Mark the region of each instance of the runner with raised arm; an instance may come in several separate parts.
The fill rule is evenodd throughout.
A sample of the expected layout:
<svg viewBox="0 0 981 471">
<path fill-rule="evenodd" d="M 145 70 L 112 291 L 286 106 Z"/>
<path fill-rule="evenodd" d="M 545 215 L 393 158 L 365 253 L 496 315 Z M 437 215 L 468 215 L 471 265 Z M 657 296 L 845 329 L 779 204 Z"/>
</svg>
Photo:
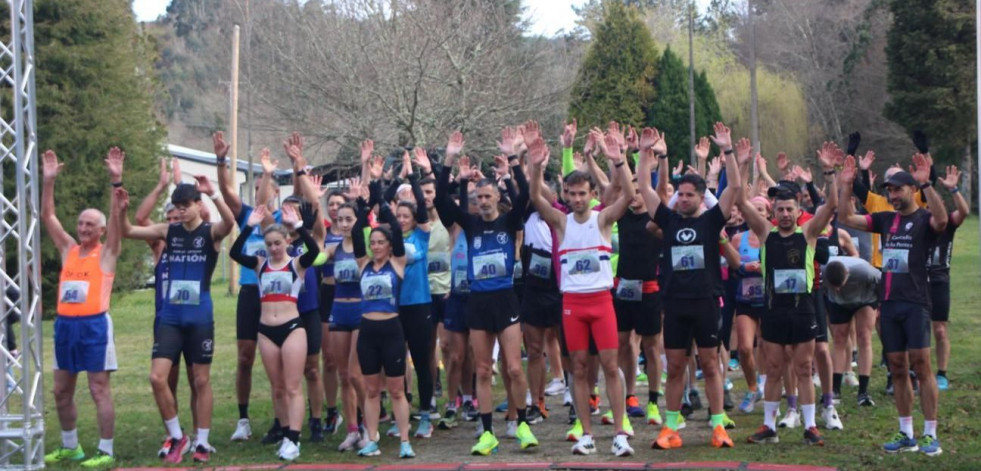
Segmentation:
<svg viewBox="0 0 981 471">
<path fill-rule="evenodd" d="M 955 232 L 970 213 L 970 206 L 959 190 L 959 185 L 961 173 L 954 165 L 947 166 L 945 178 L 937 180 L 950 192 L 956 209 L 949 213 L 947 227 L 939 236 L 934 249 L 931 253 L 928 266 L 932 307 L 931 312 L 931 324 L 936 343 L 937 381 L 939 391 L 946 391 L 950 385 L 947 376 L 947 366 L 950 356 L 950 343 L 948 335 L 948 325 L 950 306 L 950 260 L 952 255 Z"/>
</svg>

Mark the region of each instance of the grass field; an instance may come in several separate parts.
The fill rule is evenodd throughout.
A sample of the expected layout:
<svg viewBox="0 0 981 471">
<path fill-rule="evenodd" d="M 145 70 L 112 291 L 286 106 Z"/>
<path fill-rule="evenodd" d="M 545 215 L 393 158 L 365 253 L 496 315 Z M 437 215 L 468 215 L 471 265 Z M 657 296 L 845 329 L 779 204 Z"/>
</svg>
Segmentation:
<svg viewBox="0 0 981 471">
<path fill-rule="evenodd" d="M 735 449 L 720 451 L 708 447 L 708 426 L 703 423 L 704 411 L 695 412 L 682 434 L 686 447 L 668 452 L 651 450 L 647 447 L 658 430 L 636 421 L 637 437 L 631 441 L 637 452 L 632 460 L 645 462 L 678 461 L 751 461 L 834 466 L 844 469 L 981 469 L 981 423 L 970 416 L 981 407 L 981 369 L 976 364 L 981 355 L 981 317 L 975 314 L 981 303 L 981 292 L 977 218 L 968 219 L 959 231 L 953 259 L 951 331 L 953 353 L 949 371 L 951 389 L 940 396 L 939 434 L 944 450 L 942 457 L 930 458 L 920 454 L 887 455 L 880 451 L 881 443 L 897 430 L 896 412 L 889 396 L 884 395 L 885 369 L 875 368 L 870 389 L 879 406 L 860 410 L 854 404 L 854 390 L 847 389 L 839 411 L 845 424 L 845 431 L 825 432 L 826 447 L 812 449 L 799 442 L 801 429 L 782 433 L 782 443 L 768 446 L 747 445 L 744 440 L 762 421 L 762 406 L 753 414 L 730 413 L 739 427 L 730 432 L 736 444 Z M 115 296 L 112 303 L 120 370 L 112 377 L 117 416 L 115 444 L 119 467 L 159 465 L 156 452 L 165 433 L 147 380 L 152 339 L 153 299 L 150 290 Z M 215 408 L 210 442 L 218 448 L 209 466 L 255 463 L 275 463 L 275 448 L 258 446 L 258 437 L 247 443 L 228 442 L 238 416 L 234 391 L 235 359 L 234 299 L 225 295 L 225 286 L 215 286 L 216 350 L 212 373 Z M 519 453 L 516 446 L 502 438 L 501 453 L 491 458 L 470 457 L 468 453 L 473 441 L 469 423 L 451 432 L 436 431 L 432 439 L 413 441 L 420 462 L 509 460 L 514 461 L 575 461 L 562 437 L 567 427 L 560 398 L 549 398 L 554 417 L 534 428 L 543 446 L 530 453 Z M 383 456 L 363 462 L 351 453 L 341 454 L 335 451 L 342 434 L 330 437 L 325 447 L 304 443 L 300 463 L 335 462 L 396 463 L 397 440 L 382 439 Z M 260 360 L 256 360 L 251 410 L 254 434 L 261 435 L 270 423 L 269 387 Z M 98 440 L 94 410 L 83 374 L 78 383 L 79 429 L 82 446 L 90 453 L 94 451 Z M 46 450 L 60 446 L 59 428 L 51 394 L 51 371 L 45 372 Z M 596 429 L 598 454 L 589 457 L 591 461 L 612 460 L 608 450 L 610 427 Z M 190 431 L 186 383 L 182 378 L 180 399 L 182 424 Z M 45 360 L 50 366 L 52 323 L 44 322 Z M 743 380 L 734 376 L 736 400 L 746 388 Z M 922 417 L 915 408 L 915 433 L 922 433 Z M 495 430 L 503 436 L 503 419 L 495 413 Z M 498 388 L 496 399 L 503 399 L 503 392 Z M 877 356 L 880 347 L 874 342 Z"/>
</svg>

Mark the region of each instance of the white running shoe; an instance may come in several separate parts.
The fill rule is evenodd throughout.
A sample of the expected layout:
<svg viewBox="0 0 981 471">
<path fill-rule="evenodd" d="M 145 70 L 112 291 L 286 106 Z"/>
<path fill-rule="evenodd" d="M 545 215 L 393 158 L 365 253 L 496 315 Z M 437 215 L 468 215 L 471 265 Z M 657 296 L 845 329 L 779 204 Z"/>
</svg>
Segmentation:
<svg viewBox="0 0 981 471">
<path fill-rule="evenodd" d="M 595 445 L 593 439 L 591 435 L 583 435 L 572 448 L 572 453 L 578 455 L 589 455 L 595 452 Z"/>
<path fill-rule="evenodd" d="M 280 448 L 278 455 L 279 458 L 286 461 L 292 461 L 299 457 L 300 453 L 300 443 L 295 443 L 288 439 L 284 439 L 283 444 Z"/>
<path fill-rule="evenodd" d="M 517 430 L 518 426 L 516 420 L 508 420 L 506 423 L 506 436 L 509 438 L 517 438 Z"/>
<path fill-rule="evenodd" d="M 342 452 L 347 451 L 353 450 L 360 449 L 358 446 L 361 441 L 361 435 L 357 432 L 349 432 L 341 443 L 338 447 L 338 451 Z"/>
<path fill-rule="evenodd" d="M 795 428 L 801 425 L 801 418 L 797 408 L 788 409 L 786 414 L 778 423 L 778 428 Z"/>
<path fill-rule="evenodd" d="M 546 396 L 557 396 L 562 394 L 566 392 L 567 388 L 562 379 L 558 378 L 553 378 L 543 391 Z"/>
<path fill-rule="evenodd" d="M 825 423 L 827 429 L 832 430 L 843 430 L 843 424 L 840 419 L 838 413 L 833 405 L 823 409 L 822 414 L 822 418 Z"/>
<path fill-rule="evenodd" d="M 844 384 L 850 387 L 858 387 L 859 383 L 858 379 L 854 372 L 850 371 L 844 374 L 843 379 L 843 384 Z"/>
<path fill-rule="evenodd" d="M 563 406 L 571 406 L 573 403 L 573 399 L 571 394 L 570 389 L 566 389 L 563 399 Z"/>
<path fill-rule="evenodd" d="M 245 418 L 238 420 L 235 430 L 231 437 L 231 441 L 243 441 L 247 440 L 251 437 L 252 433 L 249 419 Z"/>
<path fill-rule="evenodd" d="M 634 450 L 629 444 L 627 435 L 623 434 L 617 434 L 614 438 L 611 448 L 611 452 L 617 457 L 630 456 L 634 454 Z"/>
</svg>

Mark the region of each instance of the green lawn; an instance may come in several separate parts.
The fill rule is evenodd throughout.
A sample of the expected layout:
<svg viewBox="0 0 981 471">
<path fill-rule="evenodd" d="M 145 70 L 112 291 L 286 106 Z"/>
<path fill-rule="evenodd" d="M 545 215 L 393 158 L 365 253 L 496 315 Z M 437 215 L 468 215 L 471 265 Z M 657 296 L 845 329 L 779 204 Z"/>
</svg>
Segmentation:
<svg viewBox="0 0 981 471">
<path fill-rule="evenodd" d="M 860 410 L 854 405 L 854 391 L 849 389 L 839 410 L 847 428 L 841 432 L 825 432 L 827 446 L 813 449 L 799 443 L 800 429 L 782 434 L 783 442 L 772 446 L 745 445 L 745 439 L 762 421 L 762 407 L 749 416 L 735 412 L 731 414 L 740 426 L 732 434 L 737 447 L 722 452 L 707 447 L 707 428 L 701 421 L 705 411 L 696 412 L 682 436 L 687 442 L 683 449 L 660 453 L 647 448 L 657 431 L 636 421 L 637 437 L 632 442 L 637 452 L 634 461 L 758 461 L 836 466 L 842 469 L 979 469 L 981 460 L 981 425 L 968 415 L 981 407 L 981 371 L 975 362 L 981 357 L 981 321 L 971 306 L 981 306 L 981 285 L 979 281 L 978 218 L 970 218 L 959 231 L 953 260 L 951 332 L 953 351 L 949 374 L 952 390 L 941 394 L 939 433 L 945 453 L 932 459 L 919 454 L 888 456 L 880 451 L 880 444 L 898 428 L 895 410 L 889 397 L 884 395 L 884 369 L 874 369 L 871 389 L 879 407 Z M 121 369 L 112 377 L 117 415 L 116 446 L 119 466 L 144 466 L 160 464 L 155 455 L 164 433 L 147 378 L 152 341 L 153 299 L 150 290 L 114 296 L 112 309 Z M 257 437 L 247 444 L 228 442 L 238 414 L 234 392 L 235 346 L 234 299 L 227 296 L 225 286 L 215 286 L 216 351 L 212 374 L 215 404 L 211 441 L 220 451 L 212 457 L 212 465 L 273 463 L 275 448 L 258 446 Z M 489 459 L 566 461 L 575 459 L 569 452 L 569 444 L 561 440 L 565 427 L 565 412 L 557 398 L 549 398 L 554 417 L 535 428 L 543 447 L 530 454 L 514 452 L 515 445 L 502 439 L 501 454 Z M 436 431 L 432 440 L 414 440 L 419 462 L 484 460 L 467 455 L 472 441 L 469 424 L 450 432 Z M 256 361 L 251 409 L 255 435 L 264 432 L 271 416 L 268 384 L 260 361 Z M 98 437 L 92 405 L 83 375 L 78 384 L 79 425 L 81 442 L 88 452 L 94 451 Z M 326 447 L 303 444 L 301 462 L 334 462 L 359 460 L 351 454 L 342 455 L 334 451 L 342 435 L 331 437 Z M 60 445 L 59 427 L 50 391 L 52 382 L 49 370 L 45 376 L 46 448 L 50 450 Z M 593 461 L 610 459 L 607 428 L 597 430 L 598 454 L 589 458 Z M 383 456 L 367 463 L 393 463 L 397 448 L 394 439 L 383 439 Z M 190 431 L 186 383 L 182 378 L 180 398 L 182 424 Z M 45 322 L 45 357 L 50 365 L 52 324 Z M 922 415 L 915 413 L 915 431 L 922 432 Z M 742 380 L 734 378 L 737 393 L 745 389 Z M 496 414 L 496 430 L 502 435 L 503 423 Z M 504 399 L 499 387 L 498 399 Z"/>
</svg>

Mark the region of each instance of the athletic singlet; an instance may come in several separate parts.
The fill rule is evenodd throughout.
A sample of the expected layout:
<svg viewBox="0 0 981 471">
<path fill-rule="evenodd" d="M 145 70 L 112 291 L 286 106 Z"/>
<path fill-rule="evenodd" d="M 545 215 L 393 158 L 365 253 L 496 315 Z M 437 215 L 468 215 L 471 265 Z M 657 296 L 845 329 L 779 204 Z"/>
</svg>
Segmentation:
<svg viewBox="0 0 981 471">
<path fill-rule="evenodd" d="M 293 258 L 288 258 L 286 263 L 281 268 L 272 268 L 268 260 L 264 261 L 260 269 L 259 278 L 260 301 L 264 303 L 267 302 L 292 302 L 297 303 L 300 292 L 304 284 L 304 280 L 299 278 L 293 266 Z"/>
<path fill-rule="evenodd" d="M 100 265 L 102 245 L 100 242 L 87 254 L 82 256 L 80 252 L 82 246 L 76 245 L 70 248 L 62 268 L 59 280 L 59 296 L 57 306 L 57 313 L 61 316 L 73 317 L 94 315 L 108 312 L 114 278 L 114 273 L 107 273 L 103 272 Z"/>
<path fill-rule="evenodd" d="M 781 236 L 776 227 L 772 229 L 761 249 L 760 255 L 764 276 L 768 308 L 793 309 L 801 313 L 813 312 L 814 304 L 811 299 L 814 275 L 814 247 L 808 245 L 806 238 L 801 227 L 798 225 L 794 233 L 786 237 Z"/>
<path fill-rule="evenodd" d="M 167 259 L 168 285 L 160 316 L 161 322 L 178 325 L 209 324 L 213 323 L 213 307 L 210 292 L 210 284 L 218 254 L 215 250 L 211 232 L 211 224 L 203 222 L 192 231 L 188 231 L 179 223 L 171 224 L 168 229 L 166 241 L 167 245 L 165 252 Z"/>
<path fill-rule="evenodd" d="M 952 213 L 950 211 L 947 225 L 943 233 L 939 234 L 934 247 L 930 254 L 928 261 L 928 272 L 930 283 L 949 283 L 950 279 L 950 264 L 952 253 L 955 234 L 958 227 L 953 221 Z"/>
<path fill-rule="evenodd" d="M 256 256 L 266 258 L 267 256 L 264 238 L 262 231 L 257 229 L 248 238 L 242 251 L 246 255 Z M 252 285 L 256 285 L 258 282 L 255 270 L 240 266 L 239 286 Z M 238 216 L 237 223 L 240 228 L 245 227 L 253 209 L 253 207 L 243 203 L 242 208 Z M 273 212 L 273 217 L 276 223 L 281 223 L 281 212 L 277 210 Z"/>
<path fill-rule="evenodd" d="M 656 210 L 654 221 L 662 229 L 663 235 L 659 285 L 663 296 L 676 299 L 694 299 L 715 298 L 723 295 L 720 261 L 720 237 L 726 221 L 719 205 L 714 206 L 696 217 L 687 218 L 669 208 L 662 202 Z"/>
<path fill-rule="evenodd" d="M 334 299 L 355 298 L 361 298 L 360 275 L 360 270 L 356 259 L 353 252 L 348 252 L 343 249 L 343 243 L 336 245 L 333 258 L 333 275 L 336 281 L 334 295 Z"/>
<path fill-rule="evenodd" d="M 399 299 L 401 280 L 393 268 L 389 260 L 379 270 L 374 270 L 374 262 L 368 262 L 361 274 L 360 285 L 363 295 L 361 303 L 362 313 L 376 312 L 387 313 L 398 313 Z"/>
<path fill-rule="evenodd" d="M 593 293 L 611 289 L 613 285 L 613 274 L 610 259 L 612 252 L 611 243 L 603 238 L 598 222 L 599 213 L 591 210 L 587 221 L 581 224 L 576 221 L 574 212 L 566 215 L 566 225 L 563 239 L 559 248 L 560 266 L 562 271 L 561 288 L 562 293 Z"/>
<path fill-rule="evenodd" d="M 319 294 L 318 289 L 320 281 L 318 270 L 312 266 L 305 270 L 300 290 L 297 296 L 297 309 L 299 313 L 307 313 L 319 309 Z M 287 253 L 291 257 L 298 257 L 307 251 L 302 239 L 296 239 L 291 244 Z"/>
<path fill-rule="evenodd" d="M 930 224 L 931 214 L 926 210 L 919 208 L 907 217 L 893 211 L 874 213 L 866 216 L 871 232 L 882 234 L 883 245 L 881 253 L 883 278 L 881 283 L 883 292 L 881 297 L 882 301 L 900 301 L 919 304 L 927 307 L 931 306 L 928 286 L 927 257 L 934 246 L 937 236 Z"/>
<path fill-rule="evenodd" d="M 490 292 L 513 288 L 513 271 L 515 263 L 515 239 L 514 232 L 508 230 L 508 214 L 503 214 L 493 221 L 488 222 L 478 217 L 474 217 L 471 222 L 472 232 L 466 232 L 468 240 L 468 259 L 469 263 L 468 276 L 471 291 L 478 292 Z"/>
<path fill-rule="evenodd" d="M 762 273 L 743 273 L 738 281 L 736 293 L 736 301 L 742 303 L 758 307 L 764 306 L 765 298 Z M 747 231 L 741 233 L 740 242 L 738 249 L 741 264 L 746 264 L 754 262 L 759 262 L 761 249 L 758 247 L 753 248 L 750 242 L 751 232 Z"/>
<path fill-rule="evenodd" d="M 431 222 L 431 228 L 428 248 L 427 263 L 428 278 L 430 289 L 432 295 L 444 295 L 449 292 L 451 280 L 450 263 L 451 250 L 450 243 L 449 234 L 445 226 L 437 219 Z"/>
<path fill-rule="evenodd" d="M 652 281 L 657 280 L 657 264 L 662 242 L 647 229 L 647 223 L 652 221 L 647 212 L 638 213 L 628 210 L 618 222 L 619 227 L 620 253 L 621 257 L 616 272 L 618 278 L 629 280 Z"/>
<path fill-rule="evenodd" d="M 338 234 L 334 234 L 328 229 L 325 240 L 323 253 L 327 253 L 330 248 L 335 246 L 339 247 L 343 242 L 345 236 Z M 336 254 L 335 256 L 335 260 L 329 259 L 324 264 L 319 267 L 320 273 L 322 278 L 330 278 L 335 276 L 335 272 Z"/>
<path fill-rule="evenodd" d="M 406 264 L 400 297 L 400 305 L 414 305 L 431 303 L 432 301 L 427 271 L 428 267 L 427 261 L 430 233 L 416 227 L 404 241 L 406 256 Z"/>
<path fill-rule="evenodd" d="M 464 295 L 469 294 L 470 288 L 468 277 L 468 258 L 467 249 L 468 243 L 464 233 L 460 231 L 454 243 L 451 254 L 451 290 L 453 294 Z"/>
<path fill-rule="evenodd" d="M 558 290 L 558 283 L 553 263 L 552 251 L 553 245 L 551 230 L 547 224 L 540 217 L 539 212 L 533 212 L 528 218 L 525 224 L 523 246 L 521 254 L 522 264 L 526 275 L 523 282 L 530 288 L 554 292 Z"/>
</svg>

